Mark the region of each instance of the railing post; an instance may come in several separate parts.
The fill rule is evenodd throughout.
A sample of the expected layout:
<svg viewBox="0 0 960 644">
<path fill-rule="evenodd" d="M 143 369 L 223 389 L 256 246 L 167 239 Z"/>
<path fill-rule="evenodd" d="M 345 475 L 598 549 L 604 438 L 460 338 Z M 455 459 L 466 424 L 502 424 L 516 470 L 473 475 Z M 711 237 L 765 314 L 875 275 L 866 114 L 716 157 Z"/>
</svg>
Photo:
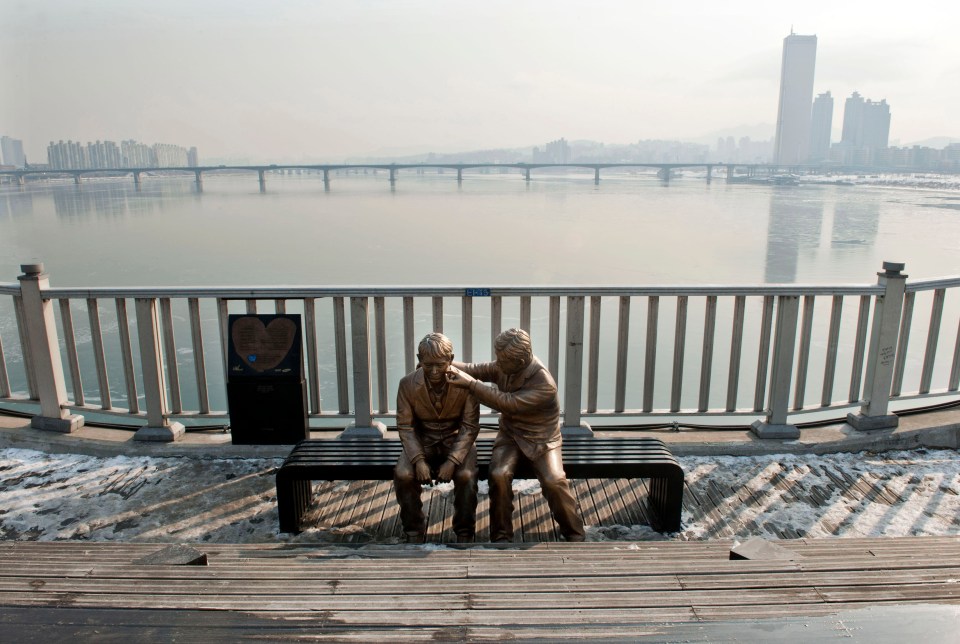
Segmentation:
<svg viewBox="0 0 960 644">
<path fill-rule="evenodd" d="M 159 320 L 156 300 L 152 298 L 135 298 L 137 327 L 144 391 L 146 402 L 147 425 L 138 429 L 134 436 L 134 440 L 146 441 L 169 442 L 178 440 L 183 436 L 185 429 L 180 422 L 169 422 L 168 415 L 166 389 L 163 374 L 163 362 L 159 332 Z"/>
<path fill-rule="evenodd" d="M 350 304 L 354 406 L 354 421 L 337 437 L 342 439 L 365 438 L 381 438 L 385 436 L 386 428 L 384 424 L 372 419 L 371 386 L 371 363 L 369 329 L 368 297 L 350 297 Z"/>
<path fill-rule="evenodd" d="M 796 426 L 788 424 L 787 420 L 799 308 L 799 297 L 795 295 L 778 296 L 778 302 L 774 344 L 774 352 L 769 384 L 767 416 L 765 420 L 757 420 L 751 426 L 751 431 L 761 438 L 798 438 L 801 434 Z"/>
<path fill-rule="evenodd" d="M 583 435 L 592 436 L 593 432 L 589 425 L 581 420 L 582 382 L 583 359 L 584 315 L 584 296 L 568 296 L 567 301 L 566 348 L 564 386 L 564 404 L 562 433 L 566 436 Z"/>
<path fill-rule="evenodd" d="M 70 433 L 83 425 L 85 419 L 80 415 L 71 414 L 63 406 L 68 402 L 52 301 L 43 299 L 42 292 L 49 287 L 49 276 L 44 271 L 44 263 L 21 264 L 23 275 L 19 275 L 26 340 L 29 344 L 29 355 L 33 362 L 32 369 L 35 375 L 41 413 L 31 419 L 31 426 L 38 429 Z"/>
<path fill-rule="evenodd" d="M 860 412 L 847 414 L 847 423 L 858 430 L 864 431 L 891 428 L 898 426 L 897 415 L 887 413 L 888 409 L 904 298 L 906 275 L 901 272 L 905 265 L 901 263 L 883 262 L 884 272 L 878 273 L 878 285 L 884 287 L 884 293 L 876 298 L 875 302 L 864 384 L 864 396 Z"/>
</svg>

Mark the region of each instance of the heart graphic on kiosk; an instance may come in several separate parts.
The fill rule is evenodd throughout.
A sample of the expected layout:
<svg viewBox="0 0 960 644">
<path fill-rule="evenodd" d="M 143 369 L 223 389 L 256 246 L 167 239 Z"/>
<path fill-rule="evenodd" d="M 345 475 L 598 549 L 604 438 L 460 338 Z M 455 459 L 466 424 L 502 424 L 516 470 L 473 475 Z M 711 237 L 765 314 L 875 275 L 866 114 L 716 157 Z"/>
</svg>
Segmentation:
<svg viewBox="0 0 960 644">
<path fill-rule="evenodd" d="M 270 370 L 280 364 L 290 351 L 297 333 L 297 324 L 289 318 L 276 318 L 266 325 L 256 317 L 251 316 L 238 319 L 233 322 L 231 337 L 236 352 L 249 367 L 259 372 Z"/>
</svg>

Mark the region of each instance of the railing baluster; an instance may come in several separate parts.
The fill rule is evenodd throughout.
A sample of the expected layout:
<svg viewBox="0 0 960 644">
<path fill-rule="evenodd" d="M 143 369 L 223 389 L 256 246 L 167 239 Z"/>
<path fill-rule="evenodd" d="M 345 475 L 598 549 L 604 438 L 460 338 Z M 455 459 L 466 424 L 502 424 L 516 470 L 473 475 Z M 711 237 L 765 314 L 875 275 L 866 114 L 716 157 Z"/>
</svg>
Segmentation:
<svg viewBox="0 0 960 644">
<path fill-rule="evenodd" d="M 199 407 L 199 414 L 209 414 L 210 410 L 202 331 L 199 302 L 199 298 L 188 298 L 188 304 L 191 333 L 191 344 L 195 373 Z"/>
<path fill-rule="evenodd" d="M 14 304 L 15 314 L 21 347 L 21 352 L 28 389 L 28 395 L 31 400 L 39 400 L 39 395 L 32 351 L 29 340 L 27 336 L 27 326 L 24 314 L 23 307 L 22 297 L 18 296 L 14 296 Z"/>
<path fill-rule="evenodd" d="M 126 303 L 125 298 L 116 298 L 115 301 L 121 353 L 128 401 L 128 409 L 130 414 L 139 414 L 140 410 L 132 354 L 132 349 Z"/>
<path fill-rule="evenodd" d="M 71 381 L 74 397 L 74 403 L 79 406 L 83 406 L 85 402 L 74 328 L 70 300 L 66 298 L 61 298 L 59 303 L 68 363 L 71 376 Z M 0 348 L 0 362 L 2 362 L 2 348 Z"/>
<path fill-rule="evenodd" d="M 617 359 L 615 394 L 615 412 L 623 412 L 625 408 L 626 386 L 628 358 L 629 340 L 630 306 L 631 297 L 621 295 L 620 299 L 618 326 Z"/>
<path fill-rule="evenodd" d="M 167 392 L 164 380 L 163 353 L 161 336 L 161 327 L 156 299 L 148 297 L 136 297 L 135 302 L 135 315 L 137 330 L 137 336 L 145 402 L 147 423 L 145 427 L 141 427 L 134 436 L 134 440 L 152 440 L 175 441 L 184 434 L 183 424 L 168 421 Z"/>
<path fill-rule="evenodd" d="M 705 413 L 709 407 L 709 399 L 711 383 L 717 308 L 717 296 L 707 296 L 706 301 L 701 368 L 701 374 L 698 410 Z"/>
<path fill-rule="evenodd" d="M 307 352 L 307 378 L 310 402 L 310 414 L 321 414 L 320 378 L 316 326 L 316 307 L 315 298 L 304 298 L 305 341 Z"/>
<path fill-rule="evenodd" d="M 246 314 L 251 315 L 257 314 L 257 301 L 254 299 L 246 299 Z"/>
<path fill-rule="evenodd" d="M 956 337 L 951 370 L 948 388 L 949 391 L 957 391 L 960 387 L 960 323 L 958 323 L 957 337 Z"/>
<path fill-rule="evenodd" d="M 548 369 L 556 380 L 559 376 L 559 355 L 560 333 L 560 298 L 552 295 L 549 299 L 549 336 L 548 359 Z"/>
<path fill-rule="evenodd" d="M 680 411 L 683 378 L 688 300 L 688 296 L 677 296 L 677 304 L 674 343 L 674 351 L 671 394 L 671 413 Z"/>
<path fill-rule="evenodd" d="M 403 319 L 404 341 L 405 373 L 412 373 L 416 367 L 416 357 L 417 341 L 414 336 L 415 332 L 414 301 L 413 297 L 403 297 Z"/>
<path fill-rule="evenodd" d="M 894 367 L 893 381 L 891 389 L 891 396 L 895 397 L 901 394 L 907 354 L 912 324 L 913 312 L 916 292 L 905 293 L 902 315 L 900 323 L 899 335 L 896 347 L 896 357 Z"/>
<path fill-rule="evenodd" d="M 338 406 L 339 414 L 349 414 L 349 399 L 347 365 L 345 309 L 344 297 L 333 297 L 335 354 L 337 371 Z"/>
<path fill-rule="evenodd" d="M 825 361 L 821 402 L 821 406 L 829 406 L 832 402 L 839 344 L 839 335 L 843 304 L 843 296 L 835 295 L 832 300 L 831 314 L 829 326 L 827 345 L 827 352 Z"/>
<path fill-rule="evenodd" d="M 167 380 L 170 396 L 170 412 L 178 415 L 183 411 L 180 387 L 179 374 L 171 302 L 170 298 L 160 298 L 160 309 L 163 332 L 164 355 L 166 360 Z"/>
<path fill-rule="evenodd" d="M 811 296 L 804 296 L 801 333 L 794 395 L 794 410 L 803 409 L 808 369 L 815 298 Z"/>
<path fill-rule="evenodd" d="M 531 329 L 531 296 L 520 296 L 520 328 L 530 333 Z"/>
<path fill-rule="evenodd" d="M 850 390 L 848 402 L 853 403 L 859 401 L 862 381 L 864 377 L 863 366 L 867 337 L 870 303 L 871 297 L 865 295 L 860 298 L 854 353 L 852 365 Z"/>
<path fill-rule="evenodd" d="M 462 361 L 468 363 L 473 362 L 473 298 L 468 296 L 463 296 L 461 302 L 462 344 L 461 349 Z"/>
<path fill-rule="evenodd" d="M 584 296 L 567 296 L 566 344 L 565 367 L 563 386 L 564 393 L 563 402 L 563 427 L 575 432 L 581 428 L 581 406 L 584 322 Z"/>
<path fill-rule="evenodd" d="M 646 335 L 643 400 L 643 411 L 647 413 L 652 412 L 653 406 L 658 328 L 659 306 L 659 296 L 649 296 L 648 305 Z"/>
<path fill-rule="evenodd" d="M 495 357 L 494 344 L 495 340 L 502 330 L 502 296 L 493 296 L 491 299 L 491 356 Z"/>
<path fill-rule="evenodd" d="M 753 411 L 762 412 L 764 408 L 770 350 L 771 334 L 773 318 L 774 296 L 765 296 L 763 303 L 763 312 L 761 324 L 761 334 L 758 353 L 757 374 L 755 385 L 754 407 Z"/>
<path fill-rule="evenodd" d="M 736 296 L 734 306 L 734 317 L 732 325 L 730 361 L 728 373 L 726 405 L 725 410 L 731 412 L 736 410 L 739 387 L 740 369 L 742 358 L 742 351 L 746 296 Z"/>
<path fill-rule="evenodd" d="M 788 423 L 789 404 L 794 355 L 796 346 L 797 324 L 799 312 L 799 295 L 779 295 L 777 299 L 776 327 L 774 339 L 768 398 L 768 407 L 765 420 L 757 420 L 751 426 L 752 431 L 761 438 L 797 438 L 801 435 L 798 428 Z"/>
<path fill-rule="evenodd" d="M 936 289 L 934 294 L 923 365 L 919 393 L 925 394 L 930 392 L 932 376 L 937 349 L 945 297 L 945 289 Z"/>
<path fill-rule="evenodd" d="M 383 297 L 374 297 L 375 336 L 379 413 L 385 414 L 389 411 L 386 337 L 385 318 L 385 303 Z M 442 298 L 441 300 L 441 319 L 442 317 Z"/>
<path fill-rule="evenodd" d="M 226 393 L 226 385 L 229 379 L 228 366 L 229 336 L 229 301 L 219 297 L 216 301 L 217 305 L 218 325 L 220 337 L 220 349 L 221 361 L 224 378 L 224 393 Z"/>
<path fill-rule="evenodd" d="M 100 319 L 98 301 L 94 298 L 88 298 L 87 302 L 88 316 L 95 362 L 98 380 L 99 394 L 102 409 L 106 410 L 113 409 L 107 368 L 106 364 Z"/>
<path fill-rule="evenodd" d="M 438 333 L 443 333 L 444 326 L 443 315 L 443 298 L 436 296 L 432 298 L 432 322 L 433 324 L 432 331 Z"/>
<path fill-rule="evenodd" d="M 286 299 L 275 299 L 274 301 L 275 313 L 278 314 L 286 314 Z"/>
<path fill-rule="evenodd" d="M 601 298 L 597 296 L 590 296 L 590 327 L 588 361 L 588 382 L 587 411 L 591 413 L 597 410 L 597 401 L 599 366 L 600 330 L 601 310 Z"/>
<path fill-rule="evenodd" d="M 0 398 L 8 398 L 12 396 L 9 378 L 6 366 L 6 360 L 3 347 L 2 337 L 0 337 Z"/>
</svg>

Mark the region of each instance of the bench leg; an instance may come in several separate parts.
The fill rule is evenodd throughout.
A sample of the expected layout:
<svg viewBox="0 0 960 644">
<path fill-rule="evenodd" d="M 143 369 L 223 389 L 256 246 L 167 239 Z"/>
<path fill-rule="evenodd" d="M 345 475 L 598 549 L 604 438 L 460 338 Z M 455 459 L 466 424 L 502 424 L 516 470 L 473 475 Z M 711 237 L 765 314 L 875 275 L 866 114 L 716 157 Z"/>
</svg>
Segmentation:
<svg viewBox="0 0 960 644">
<path fill-rule="evenodd" d="M 285 533 L 297 533 L 301 532 L 302 519 L 304 512 L 309 506 L 312 499 L 312 482 L 287 478 L 278 475 L 276 480 L 279 523 L 279 531 Z"/>
<path fill-rule="evenodd" d="M 651 479 L 649 505 L 653 511 L 652 526 L 656 531 L 663 533 L 678 532 L 681 528 L 682 499 L 683 489 L 683 477 L 659 477 Z"/>
</svg>

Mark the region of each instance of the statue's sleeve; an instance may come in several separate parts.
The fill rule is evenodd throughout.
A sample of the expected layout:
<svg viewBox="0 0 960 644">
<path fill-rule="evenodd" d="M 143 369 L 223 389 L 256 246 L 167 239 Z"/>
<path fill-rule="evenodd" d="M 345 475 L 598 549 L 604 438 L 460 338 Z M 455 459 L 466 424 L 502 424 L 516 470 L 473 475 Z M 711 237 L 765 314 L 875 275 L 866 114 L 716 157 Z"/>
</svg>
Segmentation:
<svg viewBox="0 0 960 644">
<path fill-rule="evenodd" d="M 486 385 L 478 381 L 471 383 L 469 390 L 479 402 L 502 413 L 511 414 L 521 413 L 540 408 L 547 404 L 557 396 L 557 388 L 541 373 L 527 380 L 521 388 L 513 392 L 502 392 L 495 386 Z"/>
<path fill-rule="evenodd" d="M 474 396 L 467 394 L 462 414 L 462 423 L 455 443 L 447 458 L 459 465 L 463 463 L 471 447 L 475 441 L 479 433 L 479 404 Z"/>
<path fill-rule="evenodd" d="M 425 458 L 423 449 L 413 425 L 414 414 L 412 402 L 409 398 L 409 394 L 402 381 L 398 390 L 397 407 L 397 429 L 405 453 L 411 465 Z"/>
</svg>

